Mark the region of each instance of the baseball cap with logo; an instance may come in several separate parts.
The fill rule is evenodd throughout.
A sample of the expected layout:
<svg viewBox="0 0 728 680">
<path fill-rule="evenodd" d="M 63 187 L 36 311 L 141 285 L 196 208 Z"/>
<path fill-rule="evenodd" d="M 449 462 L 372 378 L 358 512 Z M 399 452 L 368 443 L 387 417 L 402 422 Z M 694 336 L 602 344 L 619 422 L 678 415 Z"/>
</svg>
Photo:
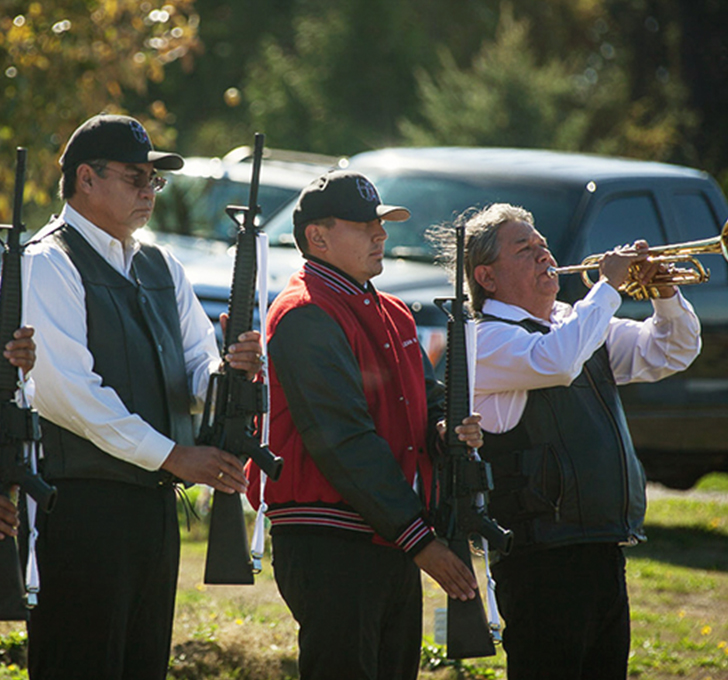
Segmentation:
<svg viewBox="0 0 728 680">
<path fill-rule="evenodd" d="M 107 114 L 99 114 L 86 121 L 72 134 L 60 159 L 60 163 L 64 171 L 87 161 L 100 159 L 128 163 L 153 163 L 155 168 L 165 170 L 176 170 L 183 167 L 184 159 L 176 153 L 154 151 L 148 134 L 139 121 L 128 116 Z"/>
<path fill-rule="evenodd" d="M 357 222 L 368 222 L 378 218 L 390 221 L 404 221 L 410 218 L 410 211 L 403 207 L 383 204 L 373 183 L 360 173 L 346 170 L 336 170 L 323 175 L 312 182 L 302 190 L 293 214 L 294 227 L 299 228 L 306 224 L 316 220 L 331 217 Z"/>
</svg>

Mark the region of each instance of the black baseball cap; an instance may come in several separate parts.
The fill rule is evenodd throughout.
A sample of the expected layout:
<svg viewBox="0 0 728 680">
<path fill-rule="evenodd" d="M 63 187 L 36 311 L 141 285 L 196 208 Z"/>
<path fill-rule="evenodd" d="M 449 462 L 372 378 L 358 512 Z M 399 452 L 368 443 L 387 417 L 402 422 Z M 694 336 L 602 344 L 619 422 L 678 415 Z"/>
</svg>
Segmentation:
<svg viewBox="0 0 728 680">
<path fill-rule="evenodd" d="M 128 116 L 107 114 L 99 114 L 86 121 L 72 134 L 60 159 L 60 163 L 64 171 L 87 161 L 101 159 L 129 163 L 143 163 L 152 162 L 155 168 L 165 170 L 176 170 L 183 167 L 184 159 L 176 153 L 154 151 L 148 134 L 140 122 Z"/>
<path fill-rule="evenodd" d="M 318 219 L 332 217 L 355 222 L 368 222 L 378 218 L 391 221 L 404 221 L 410 218 L 410 211 L 403 207 L 382 204 L 379 194 L 370 180 L 360 173 L 346 170 L 335 170 L 319 177 L 302 190 L 293 214 L 294 227 L 300 227 Z"/>
</svg>

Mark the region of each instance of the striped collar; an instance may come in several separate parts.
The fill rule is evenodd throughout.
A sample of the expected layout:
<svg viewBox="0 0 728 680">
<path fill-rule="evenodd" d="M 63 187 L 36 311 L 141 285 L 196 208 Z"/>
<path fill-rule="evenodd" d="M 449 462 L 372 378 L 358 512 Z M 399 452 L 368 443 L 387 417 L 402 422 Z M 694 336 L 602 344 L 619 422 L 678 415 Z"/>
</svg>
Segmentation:
<svg viewBox="0 0 728 680">
<path fill-rule="evenodd" d="M 356 295 L 360 295 L 370 293 L 375 294 L 375 290 L 370 281 L 364 287 L 341 270 L 315 258 L 308 258 L 302 267 L 305 274 L 315 276 L 323 280 L 328 287 L 341 294 Z"/>
</svg>

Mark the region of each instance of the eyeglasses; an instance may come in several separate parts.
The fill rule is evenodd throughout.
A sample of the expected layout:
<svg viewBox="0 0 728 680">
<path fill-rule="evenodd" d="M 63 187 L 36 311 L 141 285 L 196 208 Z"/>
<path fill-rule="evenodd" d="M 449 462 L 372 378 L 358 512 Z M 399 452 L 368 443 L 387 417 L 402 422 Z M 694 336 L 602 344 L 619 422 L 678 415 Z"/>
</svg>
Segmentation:
<svg viewBox="0 0 728 680">
<path fill-rule="evenodd" d="M 98 175 L 105 171 L 110 171 L 119 174 L 122 180 L 138 189 L 151 188 L 156 193 L 162 192 L 167 183 L 167 179 L 156 174 L 148 176 L 144 173 L 140 172 L 130 175 L 124 172 L 108 166 L 101 167 L 90 165 Z"/>
</svg>

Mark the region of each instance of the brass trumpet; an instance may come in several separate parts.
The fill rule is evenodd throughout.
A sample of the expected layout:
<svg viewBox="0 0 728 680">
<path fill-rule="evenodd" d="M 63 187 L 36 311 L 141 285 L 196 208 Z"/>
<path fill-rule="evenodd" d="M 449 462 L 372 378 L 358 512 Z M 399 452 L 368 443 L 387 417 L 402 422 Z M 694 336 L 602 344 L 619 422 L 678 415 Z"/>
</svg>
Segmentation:
<svg viewBox="0 0 728 680">
<path fill-rule="evenodd" d="M 618 289 L 637 300 L 659 298 L 659 286 L 670 286 L 693 285 L 707 282 L 710 277 L 710 270 L 705 268 L 695 257 L 699 255 L 720 254 L 728 261 L 728 221 L 724 224 L 720 236 L 680 244 L 652 247 L 647 250 L 648 261 L 666 264 L 683 263 L 688 267 L 671 267 L 663 272 L 659 272 L 646 284 L 641 283 L 638 278 L 640 263 L 631 266 L 627 280 Z M 590 289 L 595 283 L 590 276 L 590 272 L 598 270 L 604 253 L 589 255 L 578 265 L 548 268 L 550 274 L 566 274 L 581 273 L 584 284 Z"/>
</svg>

